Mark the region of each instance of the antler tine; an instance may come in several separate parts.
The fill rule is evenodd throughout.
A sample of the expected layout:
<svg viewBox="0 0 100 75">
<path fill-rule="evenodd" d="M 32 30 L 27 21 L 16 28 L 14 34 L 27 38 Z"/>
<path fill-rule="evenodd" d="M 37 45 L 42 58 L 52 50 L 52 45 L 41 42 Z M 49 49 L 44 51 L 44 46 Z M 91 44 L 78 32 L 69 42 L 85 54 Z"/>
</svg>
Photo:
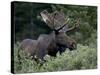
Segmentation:
<svg viewBox="0 0 100 75">
<path fill-rule="evenodd" d="M 66 32 L 70 31 L 76 28 L 79 27 L 79 24 L 78 23 L 79 23 L 80 19 L 77 20 L 77 22 L 74 25 L 73 27 L 69 28 Z M 77 25 L 78 24 L 78 25 Z"/>
<path fill-rule="evenodd" d="M 68 24 L 69 20 L 68 18 L 67 21 L 58 29 L 56 30 L 59 31 L 60 30 Z"/>
<path fill-rule="evenodd" d="M 55 20 L 54 22 L 56 14 L 57 11 L 56 10 L 53 14 L 53 30 L 55 30 Z"/>
</svg>

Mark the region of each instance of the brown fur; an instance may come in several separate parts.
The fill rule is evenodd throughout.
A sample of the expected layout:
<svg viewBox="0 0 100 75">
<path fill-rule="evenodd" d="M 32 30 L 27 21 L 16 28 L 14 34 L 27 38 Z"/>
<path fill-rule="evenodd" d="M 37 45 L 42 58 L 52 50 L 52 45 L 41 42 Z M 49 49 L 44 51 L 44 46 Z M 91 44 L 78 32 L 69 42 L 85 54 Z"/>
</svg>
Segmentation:
<svg viewBox="0 0 100 75">
<path fill-rule="evenodd" d="M 50 33 L 49 35 L 45 34 L 41 34 L 37 40 L 27 39 L 23 40 L 20 46 L 20 48 L 26 52 L 26 53 L 30 53 L 31 57 L 32 55 L 34 59 L 35 57 L 35 56 L 39 59 L 44 60 L 44 56 L 48 54 L 48 55 L 56 57 L 57 52 L 59 51 L 61 53 L 65 51 L 65 48 L 70 48 L 68 49 L 72 50 L 76 48 L 76 42 L 65 34 L 64 32 L 60 32 L 59 34 L 55 34 L 55 32 Z M 64 46 L 64 51 L 61 50 L 61 48 L 63 48 Z"/>
</svg>

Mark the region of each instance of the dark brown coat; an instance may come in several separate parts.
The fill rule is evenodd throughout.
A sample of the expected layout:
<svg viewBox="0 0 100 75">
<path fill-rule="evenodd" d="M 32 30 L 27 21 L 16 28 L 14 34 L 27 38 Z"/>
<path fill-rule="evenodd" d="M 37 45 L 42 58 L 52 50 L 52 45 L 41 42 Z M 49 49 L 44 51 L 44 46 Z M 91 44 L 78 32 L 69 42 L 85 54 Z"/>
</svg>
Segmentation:
<svg viewBox="0 0 100 75">
<path fill-rule="evenodd" d="M 23 40 L 20 46 L 21 49 L 25 51 L 25 52 L 30 54 L 30 55 L 34 57 L 32 58 L 36 57 L 42 60 L 44 60 L 44 56 L 48 54 L 48 55 L 56 57 L 57 52 L 60 52 L 60 54 L 66 50 L 66 48 L 70 48 L 68 49 L 72 50 L 76 48 L 76 42 L 72 39 L 66 35 L 64 34 L 66 33 L 60 33 L 56 35 L 55 36 L 55 32 L 52 32 L 52 33 L 48 35 L 46 34 L 41 34 L 37 40 L 27 39 Z"/>
</svg>

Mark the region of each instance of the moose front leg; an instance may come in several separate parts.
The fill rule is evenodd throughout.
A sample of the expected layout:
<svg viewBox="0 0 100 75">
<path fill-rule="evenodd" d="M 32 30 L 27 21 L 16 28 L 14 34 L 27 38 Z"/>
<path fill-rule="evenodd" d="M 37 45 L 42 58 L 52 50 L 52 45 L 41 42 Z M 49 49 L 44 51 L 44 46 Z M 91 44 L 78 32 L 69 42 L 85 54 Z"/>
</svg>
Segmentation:
<svg viewBox="0 0 100 75">
<path fill-rule="evenodd" d="M 45 49 L 41 49 L 36 53 L 36 57 L 37 57 L 40 64 L 42 64 L 46 62 L 46 60 L 44 58 L 47 53 Z"/>
<path fill-rule="evenodd" d="M 59 47 L 58 50 L 60 54 L 61 55 L 64 51 L 65 53 L 66 47 Z"/>
</svg>

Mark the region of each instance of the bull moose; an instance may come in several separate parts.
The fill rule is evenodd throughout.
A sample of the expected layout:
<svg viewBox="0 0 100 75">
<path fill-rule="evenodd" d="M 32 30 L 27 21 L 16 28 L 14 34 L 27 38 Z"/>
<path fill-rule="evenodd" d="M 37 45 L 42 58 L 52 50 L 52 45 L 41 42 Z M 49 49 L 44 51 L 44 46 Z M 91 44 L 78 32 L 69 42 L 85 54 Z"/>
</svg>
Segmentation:
<svg viewBox="0 0 100 75">
<path fill-rule="evenodd" d="M 57 52 L 61 53 L 60 54 L 66 50 L 66 48 L 69 48 L 70 51 L 75 50 L 77 46 L 76 43 L 77 42 L 66 34 L 66 33 L 78 27 L 79 26 L 78 22 L 79 24 L 79 20 L 77 20 L 77 22 L 71 27 L 69 28 L 68 26 L 69 20 L 68 16 L 67 19 L 64 14 L 64 13 L 56 11 L 52 13 L 48 13 L 47 10 L 45 10 L 40 13 L 42 17 L 42 18 L 46 24 L 47 25 L 52 29 L 52 32 L 49 34 L 40 34 L 39 38 L 37 40 L 29 39 L 25 39 L 21 42 L 20 49 L 24 50 L 26 53 L 30 53 L 31 57 L 32 55 L 34 59 L 37 58 L 43 61 L 44 61 L 44 56 L 48 54 L 48 55 L 56 57 Z"/>
</svg>

